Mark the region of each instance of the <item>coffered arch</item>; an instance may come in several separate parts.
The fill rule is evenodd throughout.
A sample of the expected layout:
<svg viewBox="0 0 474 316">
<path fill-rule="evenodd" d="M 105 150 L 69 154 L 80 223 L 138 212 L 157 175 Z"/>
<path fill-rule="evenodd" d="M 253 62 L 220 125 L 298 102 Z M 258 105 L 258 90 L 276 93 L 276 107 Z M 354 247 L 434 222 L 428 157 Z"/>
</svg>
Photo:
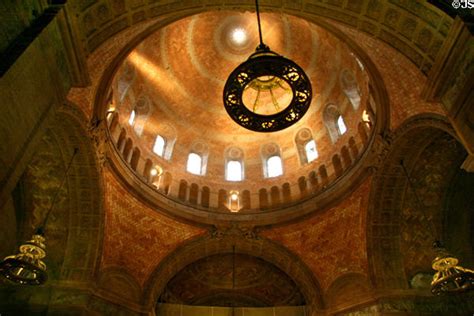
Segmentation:
<svg viewBox="0 0 474 316">
<path fill-rule="evenodd" d="M 453 172 L 459 167 L 465 154 L 464 150 L 458 141 L 450 124 L 441 116 L 425 114 L 413 117 L 408 120 L 393 133 L 387 154 L 375 175 L 371 191 L 367 225 L 367 249 L 369 261 L 369 273 L 372 284 L 375 288 L 398 289 L 407 289 L 409 285 L 409 280 L 413 275 L 415 261 L 421 261 L 414 258 L 412 252 L 416 251 L 416 256 L 425 258 L 417 267 L 422 266 L 430 274 L 430 261 L 426 258 L 433 258 L 434 254 L 431 248 L 431 242 L 440 237 L 436 233 L 442 222 L 442 202 L 445 191 Z M 444 176 L 436 180 L 439 184 L 433 184 L 437 191 L 432 193 L 431 200 L 429 194 L 430 188 L 416 187 L 416 195 L 421 196 L 419 203 L 401 168 L 401 160 L 413 181 L 425 181 L 423 178 L 427 171 L 430 177 L 438 173 L 432 170 L 445 170 Z M 409 244 L 418 244 L 417 249 L 410 249 Z M 436 197 L 441 202 L 435 204 L 432 198 Z M 411 255 L 412 260 L 406 260 Z M 452 147 L 446 149 L 447 144 Z"/>
<path fill-rule="evenodd" d="M 36 153 L 26 170 L 23 178 L 23 187 L 25 212 L 22 219 L 24 223 L 24 234 L 29 235 L 33 227 L 37 227 L 44 218 L 48 209 L 52 202 L 52 197 L 58 189 L 69 161 L 76 147 L 79 151 L 74 158 L 64 188 L 59 192 L 59 199 L 51 213 L 46 226 L 46 249 L 49 254 L 45 260 L 48 265 L 48 256 L 53 256 L 56 262 L 48 267 L 49 273 L 55 279 L 82 282 L 88 282 L 93 279 L 100 255 L 102 235 L 103 216 L 100 177 L 93 145 L 82 123 L 86 120 L 81 117 L 81 112 L 73 113 L 66 105 L 59 109 L 46 132 Z"/>
<path fill-rule="evenodd" d="M 163 260 L 158 265 L 145 285 L 143 300 L 143 304 L 149 308 L 153 307 L 167 284 L 176 274 L 190 264 L 204 258 L 215 255 L 222 254 L 232 254 L 234 245 L 236 254 L 252 256 L 272 264 L 285 273 L 294 281 L 301 292 L 308 306 L 315 311 L 325 308 L 321 290 L 318 282 L 310 270 L 300 259 L 285 248 L 265 238 L 256 236 L 253 232 L 234 227 L 231 227 L 224 231 L 214 231 L 209 235 L 195 239 L 181 246 Z"/>
<path fill-rule="evenodd" d="M 345 24 L 369 34 L 387 43 L 399 51 L 412 61 L 426 74 L 430 69 L 444 41 L 453 22 L 452 17 L 425 1 L 390 1 L 368 0 L 358 1 L 342 0 L 332 1 L 310 0 L 300 1 L 277 1 L 261 2 L 261 11 L 279 11 L 284 13 L 330 19 Z M 74 22 L 83 41 L 84 50 L 89 53 L 93 51 L 111 36 L 134 25 L 175 11 L 196 13 L 208 10 L 221 9 L 227 9 L 254 10 L 254 5 L 250 2 L 239 4 L 234 1 L 176 1 L 165 4 L 153 1 L 147 2 L 136 2 L 120 0 L 106 1 L 96 1 L 77 0 L 68 2 L 68 9 L 74 13 Z"/>
<path fill-rule="evenodd" d="M 57 116 L 57 123 L 52 131 L 61 147 L 67 150 L 71 148 L 79 148 L 79 153 L 71 173 L 69 186 L 71 194 L 70 219 L 69 223 L 70 231 L 63 269 L 63 276 L 68 279 L 76 279 L 84 281 L 94 278 L 97 272 L 102 245 L 104 218 L 102 181 L 98 161 L 97 150 L 84 122 L 87 122 L 81 113 L 70 110 L 66 104 L 60 110 Z"/>
</svg>

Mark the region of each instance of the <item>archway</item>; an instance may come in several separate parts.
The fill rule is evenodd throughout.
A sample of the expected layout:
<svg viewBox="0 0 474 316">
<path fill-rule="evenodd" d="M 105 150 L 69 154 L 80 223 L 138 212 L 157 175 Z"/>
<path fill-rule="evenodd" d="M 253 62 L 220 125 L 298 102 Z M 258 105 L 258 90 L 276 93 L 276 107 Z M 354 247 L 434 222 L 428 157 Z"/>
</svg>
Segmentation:
<svg viewBox="0 0 474 316">
<path fill-rule="evenodd" d="M 62 302 L 52 300 L 58 282 L 69 282 L 86 285 L 94 280 L 102 245 L 102 235 L 104 215 L 102 209 L 101 182 L 93 146 L 84 126 L 80 122 L 87 121 L 77 113 L 71 113 L 66 107 L 62 107 L 55 115 L 54 119 L 46 131 L 32 159 L 25 170 L 13 193 L 17 225 L 17 242 L 28 240 L 37 226 L 43 221 L 55 194 L 58 190 L 67 165 L 75 148 L 80 150 L 75 157 L 65 184 L 59 192 L 58 197 L 45 228 L 46 246 L 47 255 L 45 259 L 48 273 L 48 281 L 45 286 L 30 288 L 12 286 L 5 284 L 1 289 L 2 312 L 27 313 L 31 310 L 24 310 L 25 306 L 40 311 L 53 305 L 60 311 Z"/>
<path fill-rule="evenodd" d="M 186 267 L 205 258 L 219 255 L 232 254 L 235 246 L 235 254 L 242 258 L 251 258 L 260 262 L 264 262 L 266 266 L 273 266 L 289 277 L 301 293 L 310 310 L 316 311 L 325 308 L 319 284 L 309 269 L 300 259 L 285 248 L 267 239 L 255 236 L 251 231 L 242 230 L 241 228 L 232 227 L 223 232 L 218 231 L 207 236 L 196 239 L 178 248 L 159 264 L 146 284 L 145 288 L 144 305 L 151 308 L 156 304 L 170 280 Z"/>
<path fill-rule="evenodd" d="M 385 159 L 374 178 L 368 213 L 367 241 L 370 279 L 375 288 L 394 289 L 409 289 L 411 280 L 418 272 L 431 273 L 431 260 L 435 257 L 430 243 L 442 236 L 445 212 L 444 205 L 447 191 L 465 156 L 464 149 L 454 136 L 454 132 L 447 121 L 437 116 L 421 115 L 409 120 L 394 133 L 393 142 Z M 414 184 L 414 188 L 410 187 L 401 165 L 401 160 L 408 171 L 409 176 Z"/>
</svg>

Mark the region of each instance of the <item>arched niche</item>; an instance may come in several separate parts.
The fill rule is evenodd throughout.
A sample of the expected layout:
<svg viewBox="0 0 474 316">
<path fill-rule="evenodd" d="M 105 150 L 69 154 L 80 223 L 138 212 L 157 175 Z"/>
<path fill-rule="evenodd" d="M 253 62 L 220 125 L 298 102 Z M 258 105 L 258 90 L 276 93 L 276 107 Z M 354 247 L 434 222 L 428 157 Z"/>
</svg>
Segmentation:
<svg viewBox="0 0 474 316">
<path fill-rule="evenodd" d="M 254 256 L 240 253 L 225 252 L 208 256 L 193 262 L 182 269 L 169 281 L 158 300 L 158 304 L 180 304 L 190 306 L 250 307 L 299 306 L 306 306 L 306 301 L 294 281 L 285 273 L 273 264 Z"/>
<path fill-rule="evenodd" d="M 80 113 L 70 111 L 70 107 L 63 106 L 58 110 L 37 146 L 35 154 L 27 166 L 13 193 L 20 202 L 15 206 L 18 228 L 17 243 L 29 240 L 34 230 L 44 219 L 56 192 L 60 192 L 45 226 L 46 250 L 45 262 L 47 266 L 48 280 L 44 286 L 36 288 L 32 296 L 27 288 L 2 284 L 1 288 L 17 293 L 6 297 L 0 297 L 0 310 L 3 304 L 13 306 L 28 306 L 36 304 L 35 300 L 49 292 L 58 283 L 70 283 L 85 287 L 91 286 L 95 278 L 101 255 L 104 219 L 101 180 L 94 147 L 83 123 L 87 121 Z M 58 189 L 75 148 L 79 149 L 72 163 L 71 168 L 62 189 Z M 46 300 L 40 300 L 41 304 L 57 304 Z"/>
<path fill-rule="evenodd" d="M 434 240 L 443 237 L 443 224 L 449 214 L 443 213 L 443 204 L 453 176 L 457 171 L 464 158 L 463 150 L 448 122 L 439 116 L 426 114 L 413 117 L 408 120 L 394 132 L 391 145 L 385 158 L 375 175 L 371 191 L 367 223 L 367 249 L 369 261 L 369 274 L 372 285 L 377 288 L 392 289 L 409 289 L 410 279 L 419 272 L 431 273 L 431 261 L 435 255 L 431 245 Z M 401 165 L 402 160 L 414 185 L 410 187 Z"/>
<path fill-rule="evenodd" d="M 310 310 L 317 311 L 324 308 L 324 304 L 321 290 L 318 282 L 307 266 L 295 255 L 290 252 L 285 248 L 265 238 L 255 237 L 251 232 L 242 230 L 238 228 L 231 228 L 224 232 L 217 231 L 209 235 L 195 239 L 178 248 L 161 261 L 145 285 L 144 293 L 144 305 L 148 308 L 153 308 L 157 303 L 160 296 L 171 279 L 187 266 L 199 260 L 213 255 L 234 253 L 233 247 L 234 245 L 236 254 L 245 255 L 257 258 L 273 265 L 282 271 L 292 279 L 302 294 Z"/>
</svg>

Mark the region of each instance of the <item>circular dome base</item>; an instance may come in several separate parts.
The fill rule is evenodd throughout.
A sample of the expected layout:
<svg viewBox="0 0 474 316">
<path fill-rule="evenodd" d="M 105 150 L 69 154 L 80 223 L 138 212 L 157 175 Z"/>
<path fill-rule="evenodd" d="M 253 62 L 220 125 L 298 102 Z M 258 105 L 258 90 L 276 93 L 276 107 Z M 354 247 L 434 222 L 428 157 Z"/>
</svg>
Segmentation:
<svg viewBox="0 0 474 316">
<path fill-rule="evenodd" d="M 377 72 L 370 72 L 375 66 L 366 58 L 362 68 L 355 51 L 349 48 L 350 38 L 341 39 L 328 30 L 295 16 L 267 13 L 262 15 L 263 29 L 271 30 L 264 36 L 271 47 L 283 55 L 288 56 L 306 72 L 307 80 L 316 88 L 308 92 L 312 99 L 303 105 L 307 108 L 296 124 L 270 133 L 255 132 L 235 123 L 222 105 L 223 90 L 230 72 L 251 54 L 250 49 L 258 44 L 258 35 L 245 26 L 254 20 L 254 14 L 229 11 L 212 11 L 191 16 L 155 28 L 140 35 L 142 42 L 128 52 L 119 53 L 116 62 L 118 68 L 109 84 L 110 89 L 102 99 L 97 99 L 99 112 L 107 119 L 110 150 L 108 157 L 115 172 L 138 196 L 161 212 L 202 224 L 214 224 L 218 222 L 251 222 L 257 225 L 271 225 L 294 219 L 326 207 L 361 183 L 367 174 L 365 163 L 378 154 L 371 151 L 375 133 L 380 133 L 385 127 L 385 91 Z M 261 71 L 262 76 L 253 74 L 239 84 L 255 91 L 269 90 L 278 84 L 269 76 L 270 72 Z M 244 28 L 248 36 L 245 50 L 230 50 L 227 35 L 231 36 L 234 25 Z M 281 161 L 281 174 L 271 177 L 268 171 L 268 160 L 277 155 Z M 242 168 L 238 177 L 228 177 L 229 162 L 239 162 Z M 199 171 L 187 170 L 189 156 L 199 155 Z M 291 110 L 291 106 L 285 107 L 281 107 L 268 115 L 255 114 L 267 119 Z M 283 69 L 280 77 L 282 82 L 291 84 L 293 75 Z M 343 117 L 344 131 L 337 130 L 338 114 Z M 232 198 L 232 192 L 238 192 L 239 199 L 235 209 Z M 263 54 L 262 59 L 283 58 Z M 251 111 L 253 106 L 246 103 L 245 110 Z M 357 95 L 357 104 L 349 98 Z M 370 117 L 370 125 L 362 117 Z M 308 154 L 309 143 L 312 156 Z M 372 86 L 369 92 L 369 77 Z M 297 86 L 291 93 L 299 91 Z"/>
</svg>

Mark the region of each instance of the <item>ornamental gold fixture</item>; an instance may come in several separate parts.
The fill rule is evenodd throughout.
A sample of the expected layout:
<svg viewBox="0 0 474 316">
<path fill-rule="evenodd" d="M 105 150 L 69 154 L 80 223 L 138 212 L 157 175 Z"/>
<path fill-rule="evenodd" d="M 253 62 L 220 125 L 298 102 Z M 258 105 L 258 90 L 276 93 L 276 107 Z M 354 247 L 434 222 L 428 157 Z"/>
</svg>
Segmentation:
<svg viewBox="0 0 474 316">
<path fill-rule="evenodd" d="M 45 235 L 45 228 L 50 214 L 53 209 L 58 197 L 67 177 L 74 158 L 78 152 L 78 149 L 76 148 L 70 160 L 60 185 L 57 190 L 51 204 L 41 225 L 38 227 L 30 240 L 23 243 L 19 248 L 19 252 L 18 254 L 5 257 L 3 261 L 0 262 L 0 274 L 14 283 L 25 285 L 40 285 L 45 283 L 48 278 L 47 271 L 47 267 L 43 260 L 46 256 Z"/>
<path fill-rule="evenodd" d="M 439 242 L 435 242 L 434 244 L 437 254 L 432 263 L 432 267 L 436 272 L 431 283 L 431 292 L 435 295 L 440 295 L 468 291 L 474 289 L 474 271 L 460 266 L 458 265 L 459 261 L 456 257 L 453 256 L 444 249 Z"/>
<path fill-rule="evenodd" d="M 39 285 L 45 283 L 47 279 L 46 265 L 42 260 L 46 255 L 43 233 L 38 231 L 32 236 L 31 240 L 27 241 L 19 247 L 19 253 L 15 255 L 5 257 L 3 261 L 0 264 L 0 272 L 5 278 L 19 284 L 34 285 Z"/>
</svg>

